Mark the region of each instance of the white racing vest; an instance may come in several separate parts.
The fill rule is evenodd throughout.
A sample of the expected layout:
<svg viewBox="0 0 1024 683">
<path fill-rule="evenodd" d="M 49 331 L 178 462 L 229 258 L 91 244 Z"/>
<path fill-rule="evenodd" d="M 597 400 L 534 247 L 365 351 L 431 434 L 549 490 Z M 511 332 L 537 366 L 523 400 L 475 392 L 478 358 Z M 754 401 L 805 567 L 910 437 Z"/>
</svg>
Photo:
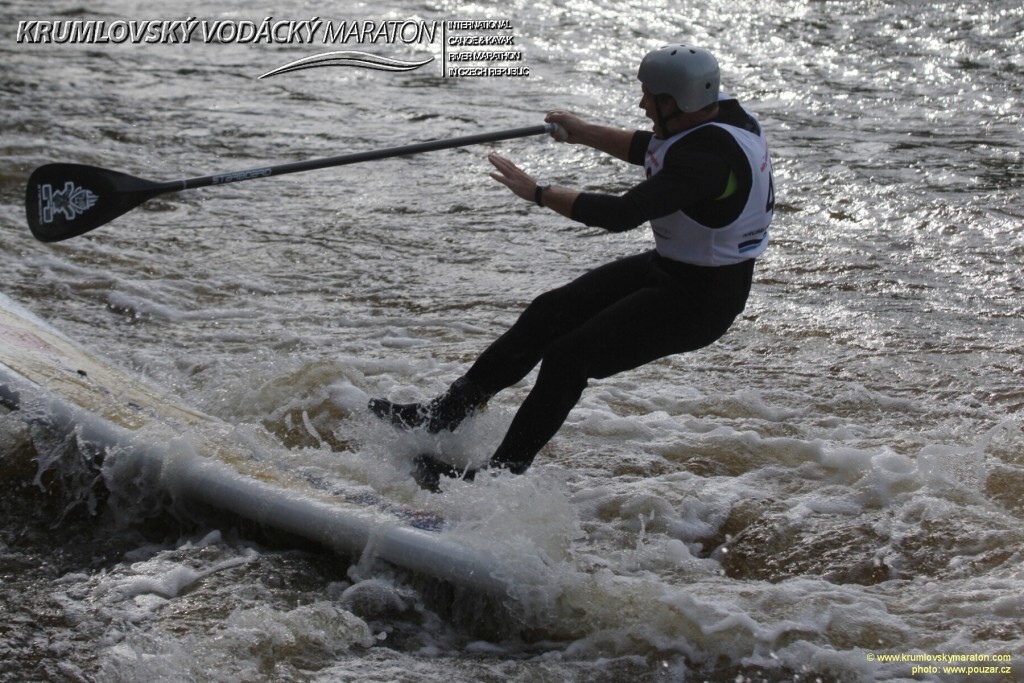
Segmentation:
<svg viewBox="0 0 1024 683">
<path fill-rule="evenodd" d="M 718 126 L 729 133 L 738 143 L 749 161 L 752 174 L 752 187 L 744 209 L 735 221 L 722 227 L 712 228 L 702 225 L 681 211 L 650 220 L 658 253 L 667 258 L 685 263 L 703 266 L 718 266 L 734 264 L 763 254 L 768 242 L 768 228 L 773 216 L 774 198 L 774 185 L 767 141 L 763 133 L 755 133 L 733 126 L 715 123 L 708 123 L 687 130 L 663 140 L 652 138 L 645 156 L 645 167 L 649 176 L 656 174 L 662 170 L 666 153 L 673 144 L 706 125 Z"/>
</svg>

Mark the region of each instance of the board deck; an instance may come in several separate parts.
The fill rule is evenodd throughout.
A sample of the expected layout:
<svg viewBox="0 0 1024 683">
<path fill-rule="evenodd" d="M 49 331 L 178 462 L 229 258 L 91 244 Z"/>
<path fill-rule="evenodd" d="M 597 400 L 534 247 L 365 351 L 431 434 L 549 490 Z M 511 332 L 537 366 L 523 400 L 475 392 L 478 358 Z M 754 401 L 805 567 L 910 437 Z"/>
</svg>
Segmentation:
<svg viewBox="0 0 1024 683">
<path fill-rule="evenodd" d="M 5 296 L 0 294 L 0 400 L 13 406 L 30 407 L 34 418 L 89 443 L 160 469 L 168 465 L 170 444 L 185 438 L 187 454 L 179 447 L 173 454 L 173 476 L 160 481 L 176 496 L 199 501 L 348 554 L 371 556 L 414 572 L 494 595 L 508 594 L 495 556 L 446 537 L 442 517 L 388 500 L 365 485 L 322 477 L 282 465 L 287 449 L 268 434 L 242 439 L 234 426 L 193 409 L 179 399 L 82 347 Z"/>
</svg>

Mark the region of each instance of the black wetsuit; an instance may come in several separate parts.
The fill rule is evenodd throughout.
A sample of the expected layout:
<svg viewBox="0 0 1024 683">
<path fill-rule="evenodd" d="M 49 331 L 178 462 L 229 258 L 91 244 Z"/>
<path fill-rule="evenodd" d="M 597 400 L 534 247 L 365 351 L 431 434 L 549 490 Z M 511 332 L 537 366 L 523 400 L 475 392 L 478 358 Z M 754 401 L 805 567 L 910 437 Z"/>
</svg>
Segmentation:
<svg viewBox="0 0 1024 683">
<path fill-rule="evenodd" d="M 538 296 L 507 332 L 484 351 L 463 378 L 487 397 L 522 380 L 540 361 L 539 376 L 490 463 L 520 473 L 527 469 L 538 452 L 560 428 L 591 378 L 604 378 L 666 356 L 705 347 L 721 337 L 744 308 L 751 285 L 754 259 L 727 266 L 696 266 L 669 260 L 653 250 L 602 265 L 568 284 Z M 750 162 L 731 135 L 716 126 L 706 126 L 677 142 L 668 152 L 663 170 L 619 196 L 584 193 L 575 200 L 572 219 L 613 231 L 626 231 L 654 218 L 680 210 L 709 227 L 726 226 L 742 212 L 751 188 Z M 716 122 L 748 128 L 758 125 L 733 100 L 722 101 Z M 642 165 L 652 133 L 636 132 L 630 148 L 630 163 Z M 734 175 L 735 190 L 723 199 L 731 171 Z"/>
</svg>

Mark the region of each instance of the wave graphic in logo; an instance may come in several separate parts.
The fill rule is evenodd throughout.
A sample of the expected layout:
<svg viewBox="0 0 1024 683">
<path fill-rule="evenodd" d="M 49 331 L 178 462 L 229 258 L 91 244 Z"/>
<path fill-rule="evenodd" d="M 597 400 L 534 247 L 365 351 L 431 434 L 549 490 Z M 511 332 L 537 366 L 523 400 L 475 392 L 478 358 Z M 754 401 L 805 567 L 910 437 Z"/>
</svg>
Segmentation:
<svg viewBox="0 0 1024 683">
<path fill-rule="evenodd" d="M 408 62 L 357 51 L 335 51 L 307 57 L 291 62 L 268 72 L 258 77 L 260 79 L 291 72 L 306 69 L 331 66 L 338 67 L 352 67 L 397 72 L 411 71 L 419 68 L 433 61 L 433 57 L 421 62 Z"/>
</svg>

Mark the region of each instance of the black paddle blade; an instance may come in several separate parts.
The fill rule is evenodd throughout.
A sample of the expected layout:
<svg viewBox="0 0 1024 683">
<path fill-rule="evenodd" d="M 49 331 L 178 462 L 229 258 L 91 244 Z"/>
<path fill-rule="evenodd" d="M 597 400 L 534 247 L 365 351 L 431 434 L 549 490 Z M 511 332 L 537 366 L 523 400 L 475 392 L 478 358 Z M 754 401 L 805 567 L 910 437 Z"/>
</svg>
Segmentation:
<svg viewBox="0 0 1024 683">
<path fill-rule="evenodd" d="M 26 190 L 26 215 L 29 227 L 36 238 L 44 242 L 57 242 L 77 236 L 94 229 L 129 211 L 150 198 L 168 190 L 166 186 L 122 173 L 88 165 L 58 163 L 41 166 L 31 174 Z"/>
</svg>

